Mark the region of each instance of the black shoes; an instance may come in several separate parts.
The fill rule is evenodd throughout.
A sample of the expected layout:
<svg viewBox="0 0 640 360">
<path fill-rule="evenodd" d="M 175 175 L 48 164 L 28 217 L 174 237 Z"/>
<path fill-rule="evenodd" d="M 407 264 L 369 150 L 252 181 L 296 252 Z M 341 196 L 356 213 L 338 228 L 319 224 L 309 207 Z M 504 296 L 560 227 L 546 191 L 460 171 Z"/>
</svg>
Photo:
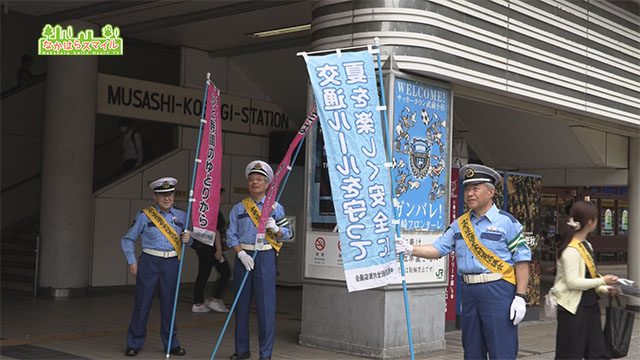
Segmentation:
<svg viewBox="0 0 640 360">
<path fill-rule="evenodd" d="M 182 356 L 186 354 L 186 350 L 184 348 L 180 347 L 176 347 L 172 349 L 171 349 L 170 353 L 171 355 Z"/>
<path fill-rule="evenodd" d="M 237 360 L 250 359 L 250 353 L 242 354 L 234 353 L 230 358 L 230 360 Z"/>
<path fill-rule="evenodd" d="M 178 347 L 174 347 L 170 352 L 171 355 L 182 356 L 186 354 L 186 350 L 184 348 Z M 132 348 L 126 348 L 125 352 L 125 356 L 130 357 L 134 357 L 138 355 L 140 349 Z"/>
<path fill-rule="evenodd" d="M 133 348 L 126 348 L 124 355 L 128 357 L 133 357 L 138 355 L 139 351 L 139 349 Z"/>
</svg>

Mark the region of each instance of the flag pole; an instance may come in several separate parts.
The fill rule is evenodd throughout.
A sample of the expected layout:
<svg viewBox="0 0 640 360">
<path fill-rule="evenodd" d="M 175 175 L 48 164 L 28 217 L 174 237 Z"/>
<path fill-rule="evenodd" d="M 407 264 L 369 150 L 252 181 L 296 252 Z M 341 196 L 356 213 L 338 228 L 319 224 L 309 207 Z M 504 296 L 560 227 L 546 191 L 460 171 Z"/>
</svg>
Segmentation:
<svg viewBox="0 0 640 360">
<path fill-rule="evenodd" d="M 217 340 L 213 350 L 210 357 L 210 360 L 214 359 L 225 333 L 233 313 L 239 300 L 240 295 L 243 290 L 249 274 L 249 270 L 245 270 L 243 278 L 233 302 Z M 300 149 L 304 142 L 306 135 L 305 135 L 298 144 L 289 166 L 287 168 L 287 172 L 280 187 L 280 190 L 276 198 L 276 203 L 283 193 L 283 191 L 291 171 L 296 160 Z M 254 261 L 259 251 L 255 251 L 252 257 Z M 307 116 L 307 120 L 310 116 L 314 116 L 314 110 L 312 110 L 311 114 Z"/>
<path fill-rule="evenodd" d="M 202 161 L 197 157 L 199 156 L 203 127 L 207 120 L 205 112 L 208 92 L 208 85 L 211 81 L 209 72 L 206 76 L 205 90 L 203 99 L 200 123 L 196 150 L 191 179 L 185 223 L 184 228 L 185 230 L 189 228 L 191 216 L 191 211 L 193 200 L 193 191 L 198 165 Z M 181 274 L 185 256 L 185 243 L 181 242 L 181 254 L 178 273 L 171 320 L 167 344 L 166 354 L 166 358 L 170 357 L 171 346 L 173 330 L 175 325 L 175 320 L 180 284 Z"/>
<path fill-rule="evenodd" d="M 388 143 L 386 149 L 388 162 L 392 162 L 391 145 L 391 134 L 389 134 L 387 109 L 386 108 L 386 102 L 382 68 L 381 61 L 379 37 L 374 38 L 374 46 L 377 50 L 377 63 L 381 94 L 380 99 L 383 109 L 383 120 L 384 130 L 387 135 Z M 411 359 L 414 360 L 415 357 L 409 306 L 408 295 L 404 262 L 404 254 L 400 252 L 399 256 L 404 302 L 405 312 L 409 346 Z M 394 218 L 398 220 L 397 200 L 394 196 L 393 200 Z M 401 229 L 399 221 L 395 226 L 396 234 L 397 239 L 401 237 Z"/>
</svg>

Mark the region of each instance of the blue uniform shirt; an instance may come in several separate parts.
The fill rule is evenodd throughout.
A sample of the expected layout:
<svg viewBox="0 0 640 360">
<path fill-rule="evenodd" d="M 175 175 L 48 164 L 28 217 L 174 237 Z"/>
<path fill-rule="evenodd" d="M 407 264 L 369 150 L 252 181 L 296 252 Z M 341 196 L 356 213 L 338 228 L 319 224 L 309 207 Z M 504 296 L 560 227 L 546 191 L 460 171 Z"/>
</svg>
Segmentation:
<svg viewBox="0 0 640 360">
<path fill-rule="evenodd" d="M 232 209 L 229 216 L 229 224 L 226 235 L 227 246 L 231 248 L 243 244 L 254 244 L 256 239 L 257 229 L 249 215 L 246 211 L 242 202 L 238 202 Z M 275 202 L 276 206 L 271 215 L 277 223 L 281 223 L 285 216 L 285 212 L 283 206 Z M 292 232 L 289 226 L 280 226 L 282 233 L 282 241 L 291 238 Z M 264 196 L 256 205 L 262 212 L 262 208 L 265 198 Z"/>
<path fill-rule="evenodd" d="M 503 260 L 513 266 L 515 262 L 531 261 L 531 252 L 525 241 L 522 232 L 523 227 L 510 213 L 498 209 L 494 204 L 487 213 L 479 219 L 472 210 L 470 218 L 477 239 L 486 247 Z M 458 269 L 460 274 L 479 273 L 487 273 L 491 272 L 477 260 L 465 243 L 456 219 L 450 226 L 433 244 L 442 257 L 455 249 Z"/>
<path fill-rule="evenodd" d="M 151 249 L 163 251 L 170 251 L 175 250 L 173 246 L 166 237 L 141 210 L 137 215 L 132 226 L 121 240 L 121 244 L 128 264 L 136 263 L 135 250 L 135 243 L 139 237 L 142 238 L 142 249 Z M 157 205 L 154 205 L 159 212 L 175 230 L 179 234 L 183 232 L 186 219 L 186 212 L 182 210 L 173 207 L 166 211 L 161 211 Z"/>
</svg>

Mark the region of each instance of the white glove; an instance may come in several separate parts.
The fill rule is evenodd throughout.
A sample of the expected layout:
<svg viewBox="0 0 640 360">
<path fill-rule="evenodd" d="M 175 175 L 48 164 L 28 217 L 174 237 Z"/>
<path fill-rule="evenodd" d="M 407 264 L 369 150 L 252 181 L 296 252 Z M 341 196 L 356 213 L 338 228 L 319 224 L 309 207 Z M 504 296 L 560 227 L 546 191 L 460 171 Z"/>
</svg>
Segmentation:
<svg viewBox="0 0 640 360">
<path fill-rule="evenodd" d="M 254 259 L 243 250 L 241 250 L 237 255 L 239 259 L 245 267 L 247 271 L 251 271 L 254 267 Z"/>
<path fill-rule="evenodd" d="M 510 309 L 510 320 L 513 320 L 513 324 L 516 325 L 525 317 L 526 311 L 526 303 L 523 298 L 519 296 L 515 296 L 512 302 Z"/>
<path fill-rule="evenodd" d="M 398 254 L 402 253 L 406 256 L 411 256 L 413 251 L 413 246 L 407 242 L 404 238 L 396 238 L 395 240 L 396 252 Z"/>
<path fill-rule="evenodd" d="M 278 226 L 277 226 L 274 218 L 270 217 L 267 222 L 266 224 L 266 228 L 272 232 L 272 233 L 277 234 L 279 231 L 280 230 Z"/>
</svg>

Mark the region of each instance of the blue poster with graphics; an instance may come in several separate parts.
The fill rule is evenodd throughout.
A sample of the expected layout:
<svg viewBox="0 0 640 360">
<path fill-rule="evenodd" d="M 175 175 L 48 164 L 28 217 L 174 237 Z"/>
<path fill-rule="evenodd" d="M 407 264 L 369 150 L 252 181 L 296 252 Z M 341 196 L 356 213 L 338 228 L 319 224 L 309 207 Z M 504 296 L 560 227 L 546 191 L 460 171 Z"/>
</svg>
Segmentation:
<svg viewBox="0 0 640 360">
<path fill-rule="evenodd" d="M 394 242 L 392 221 L 393 217 L 389 172 L 385 165 L 386 159 L 375 71 L 373 65 L 373 56 L 367 51 L 336 53 L 320 56 L 305 56 L 307 68 L 315 97 L 325 145 L 328 172 L 338 228 L 346 280 L 349 291 L 363 290 L 386 285 L 396 280 Z"/>
<path fill-rule="evenodd" d="M 450 90 L 445 88 L 402 78 L 394 77 L 393 84 L 393 109 L 392 140 L 394 169 L 392 169 L 393 191 L 400 204 L 398 215 L 402 229 L 411 231 L 415 230 L 436 232 L 444 231 L 448 223 L 448 210 L 449 189 L 448 180 L 450 151 L 449 136 L 451 130 L 449 118 L 450 104 Z"/>
</svg>

